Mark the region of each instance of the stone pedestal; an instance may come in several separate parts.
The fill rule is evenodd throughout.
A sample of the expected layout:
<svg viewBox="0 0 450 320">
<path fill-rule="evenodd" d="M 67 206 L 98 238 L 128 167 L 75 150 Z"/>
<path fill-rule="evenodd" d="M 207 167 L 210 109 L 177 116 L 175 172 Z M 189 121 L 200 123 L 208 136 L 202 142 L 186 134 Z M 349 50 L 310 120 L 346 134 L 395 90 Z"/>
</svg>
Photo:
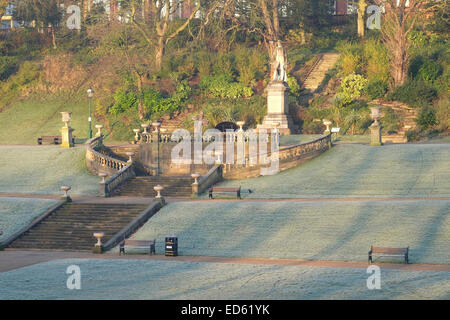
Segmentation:
<svg viewBox="0 0 450 320">
<path fill-rule="evenodd" d="M 382 137 L 381 132 L 382 126 L 379 124 L 375 124 L 375 123 L 370 126 L 371 134 L 371 141 L 370 145 L 373 146 L 381 146 L 382 144 Z"/>
<path fill-rule="evenodd" d="M 70 148 L 74 146 L 72 139 L 72 132 L 75 130 L 69 127 L 63 127 L 61 128 L 62 140 L 61 147 L 66 148 Z"/>
<path fill-rule="evenodd" d="M 264 119 L 262 124 L 256 128 L 261 129 L 273 130 L 275 124 L 279 124 L 278 130 L 281 135 L 289 135 L 294 132 L 294 127 L 292 118 L 289 114 L 289 107 L 288 100 L 289 88 L 286 82 L 279 81 L 271 81 L 267 87 L 267 96 L 268 112 Z"/>
</svg>

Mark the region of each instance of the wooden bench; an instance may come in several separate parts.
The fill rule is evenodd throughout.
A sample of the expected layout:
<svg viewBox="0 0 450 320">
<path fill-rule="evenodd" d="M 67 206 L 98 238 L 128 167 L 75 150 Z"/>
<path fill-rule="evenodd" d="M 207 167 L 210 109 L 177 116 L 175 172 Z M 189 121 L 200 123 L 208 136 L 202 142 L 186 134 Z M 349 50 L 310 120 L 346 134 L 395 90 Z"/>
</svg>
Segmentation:
<svg viewBox="0 0 450 320">
<path fill-rule="evenodd" d="M 407 265 L 409 262 L 409 256 L 408 258 L 409 251 L 409 247 L 405 248 L 395 248 L 379 247 L 375 247 L 371 246 L 371 248 L 369 252 L 368 253 L 368 259 L 369 263 L 373 263 L 373 257 L 376 253 L 379 257 L 386 256 L 404 257 L 405 262 Z"/>
<path fill-rule="evenodd" d="M 231 194 L 236 194 L 237 198 L 241 199 L 241 187 L 237 188 L 230 188 L 216 187 L 212 187 L 212 189 L 210 189 L 210 197 L 212 200 L 214 192 L 215 193 L 224 194 L 228 194 L 233 193 Z"/>
<path fill-rule="evenodd" d="M 126 254 L 125 249 L 125 247 L 129 247 L 148 250 L 150 254 L 155 254 L 155 247 L 156 239 L 154 240 L 125 240 L 120 243 L 120 248 L 119 255 L 123 253 L 124 254 Z"/>
<path fill-rule="evenodd" d="M 55 145 L 63 143 L 62 142 L 62 136 L 42 136 L 37 139 L 37 143 L 40 145 L 41 145 L 45 142 L 46 143 L 55 144 Z M 75 137 L 72 138 L 72 143 L 75 144 Z"/>
</svg>

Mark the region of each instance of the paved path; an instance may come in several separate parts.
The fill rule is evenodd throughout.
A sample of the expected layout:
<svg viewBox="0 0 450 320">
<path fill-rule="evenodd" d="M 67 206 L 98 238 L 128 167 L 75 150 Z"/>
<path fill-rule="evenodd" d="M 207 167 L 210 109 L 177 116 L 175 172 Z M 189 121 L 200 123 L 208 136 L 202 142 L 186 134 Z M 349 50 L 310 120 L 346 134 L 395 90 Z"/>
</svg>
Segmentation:
<svg viewBox="0 0 450 320">
<path fill-rule="evenodd" d="M 35 250 L 25 251 L 8 249 L 0 253 L 0 272 L 4 272 L 39 263 L 55 260 L 77 258 L 84 259 L 127 260 L 127 259 L 188 262 L 221 263 L 255 265 L 303 266 L 314 267 L 343 268 L 357 268 L 366 269 L 368 265 L 367 262 L 349 261 L 331 261 L 313 260 L 291 259 L 248 258 L 226 257 L 194 256 L 167 257 L 160 255 L 131 255 L 121 256 L 109 253 L 100 255 L 87 252 L 46 251 Z M 380 263 L 380 268 L 388 269 L 410 271 L 433 271 L 450 272 L 450 265 L 414 264 L 402 264 Z"/>
<path fill-rule="evenodd" d="M 193 199 L 189 198 L 165 197 L 165 199 L 168 203 L 175 202 L 361 202 L 384 201 L 397 201 L 401 202 L 408 201 L 450 201 L 450 197 L 435 197 L 409 198 L 405 197 L 401 198 L 373 197 L 364 197 L 322 198 L 256 198 L 230 199 L 220 198 L 211 200 L 207 198 Z M 107 198 L 93 197 L 71 196 L 73 200 L 78 203 L 134 203 L 138 204 L 149 203 L 155 198 L 145 197 L 115 197 Z M 24 194 L 14 193 L 0 193 L 0 197 L 36 198 L 37 199 L 49 199 L 60 200 L 61 196 L 57 195 Z"/>
</svg>

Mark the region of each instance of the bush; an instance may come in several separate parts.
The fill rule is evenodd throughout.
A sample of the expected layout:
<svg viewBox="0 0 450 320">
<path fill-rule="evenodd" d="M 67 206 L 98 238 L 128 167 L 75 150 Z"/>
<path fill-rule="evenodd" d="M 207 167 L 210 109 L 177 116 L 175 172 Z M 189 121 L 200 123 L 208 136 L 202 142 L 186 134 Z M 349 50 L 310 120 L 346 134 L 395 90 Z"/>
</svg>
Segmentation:
<svg viewBox="0 0 450 320">
<path fill-rule="evenodd" d="M 426 107 L 421 108 L 417 119 L 416 118 L 416 122 L 421 129 L 425 130 L 437 124 L 436 116 L 436 112 L 433 108 L 429 106 L 424 106 Z"/>
<path fill-rule="evenodd" d="M 246 87 L 241 83 L 233 82 L 232 78 L 225 74 L 223 74 L 216 76 L 208 76 L 203 78 L 200 83 L 200 88 L 211 96 L 211 97 L 235 99 L 243 97 L 250 97 L 253 95 L 253 91 L 250 87 Z"/>
<path fill-rule="evenodd" d="M 301 88 L 299 84 L 298 83 L 297 79 L 294 77 L 290 77 L 289 75 L 288 80 L 288 84 L 290 89 L 290 93 L 294 96 L 299 96 L 300 94 Z"/>
<path fill-rule="evenodd" d="M 17 71 L 17 59 L 13 57 L 5 56 L 0 56 L 0 80 L 5 80 L 11 75 Z"/>
<path fill-rule="evenodd" d="M 438 123 L 438 128 L 443 131 L 450 129 L 450 102 L 448 97 L 444 98 L 437 103 L 436 108 L 436 119 Z"/>
<path fill-rule="evenodd" d="M 436 98 L 437 94 L 436 90 L 429 85 L 423 81 L 409 81 L 404 84 L 396 89 L 393 93 L 388 94 L 387 99 L 400 101 L 406 103 L 411 106 L 416 107 L 420 107 L 428 105 Z"/>
<path fill-rule="evenodd" d="M 235 60 L 233 54 L 224 52 L 220 52 L 217 57 L 217 62 L 216 60 L 213 66 L 213 74 L 217 76 L 224 75 L 228 78 L 234 79 L 235 77 L 236 72 L 235 67 Z"/>
<path fill-rule="evenodd" d="M 384 97 L 388 91 L 388 85 L 386 82 L 380 81 L 373 81 L 375 82 L 370 82 L 367 86 L 366 91 L 367 95 L 371 100 Z"/>
<path fill-rule="evenodd" d="M 336 97 L 339 102 L 338 103 L 342 106 L 348 105 L 355 99 L 360 97 L 365 89 L 367 85 L 367 81 L 363 76 L 355 74 L 351 74 L 343 79 L 338 93 Z"/>
<path fill-rule="evenodd" d="M 236 68 L 239 74 L 238 80 L 245 86 L 254 86 L 257 80 L 263 80 L 266 69 L 266 61 L 263 54 L 258 50 L 254 49 L 240 48 L 235 51 Z"/>
<path fill-rule="evenodd" d="M 431 59 L 425 58 L 421 56 L 416 56 L 412 61 L 409 70 L 410 77 L 416 80 L 422 80 L 428 82 L 432 82 L 438 78 L 442 74 L 443 70 L 442 66 L 437 62 Z"/>
</svg>

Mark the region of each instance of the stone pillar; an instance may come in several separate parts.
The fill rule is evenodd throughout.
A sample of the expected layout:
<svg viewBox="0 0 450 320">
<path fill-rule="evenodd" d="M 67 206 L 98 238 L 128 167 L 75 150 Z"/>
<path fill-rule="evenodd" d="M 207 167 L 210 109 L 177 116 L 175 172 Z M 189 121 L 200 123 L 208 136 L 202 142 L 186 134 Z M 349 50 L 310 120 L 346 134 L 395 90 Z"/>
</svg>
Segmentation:
<svg viewBox="0 0 450 320">
<path fill-rule="evenodd" d="M 74 146 L 72 139 L 72 133 L 74 130 L 69 126 L 69 122 L 71 119 L 71 113 L 69 112 L 61 112 L 62 116 L 62 120 L 65 124 L 65 126 L 61 128 L 60 133 L 61 131 L 62 139 L 61 147 L 66 148 L 70 148 Z"/>
<path fill-rule="evenodd" d="M 382 144 L 382 133 L 381 135 L 382 126 L 379 124 L 375 124 L 375 123 L 370 126 L 371 134 L 371 141 L 370 145 L 373 146 L 381 146 Z"/>
<path fill-rule="evenodd" d="M 288 104 L 289 87 L 286 82 L 280 81 L 271 81 L 266 88 L 267 92 L 267 98 L 268 112 L 264 119 L 262 124 L 258 125 L 258 129 L 273 129 L 273 125 L 276 123 L 280 123 L 279 130 L 280 134 L 285 135 L 289 135 L 294 132 L 294 127 L 292 118 L 289 113 L 289 102 Z"/>
<path fill-rule="evenodd" d="M 381 118 L 381 108 L 378 106 L 374 106 L 376 107 L 371 107 L 371 116 L 373 120 L 374 118 L 374 123 L 370 126 L 371 134 L 371 141 L 370 145 L 373 146 L 381 146 L 382 144 L 382 135 L 381 133 L 382 127 L 378 120 Z"/>
</svg>

